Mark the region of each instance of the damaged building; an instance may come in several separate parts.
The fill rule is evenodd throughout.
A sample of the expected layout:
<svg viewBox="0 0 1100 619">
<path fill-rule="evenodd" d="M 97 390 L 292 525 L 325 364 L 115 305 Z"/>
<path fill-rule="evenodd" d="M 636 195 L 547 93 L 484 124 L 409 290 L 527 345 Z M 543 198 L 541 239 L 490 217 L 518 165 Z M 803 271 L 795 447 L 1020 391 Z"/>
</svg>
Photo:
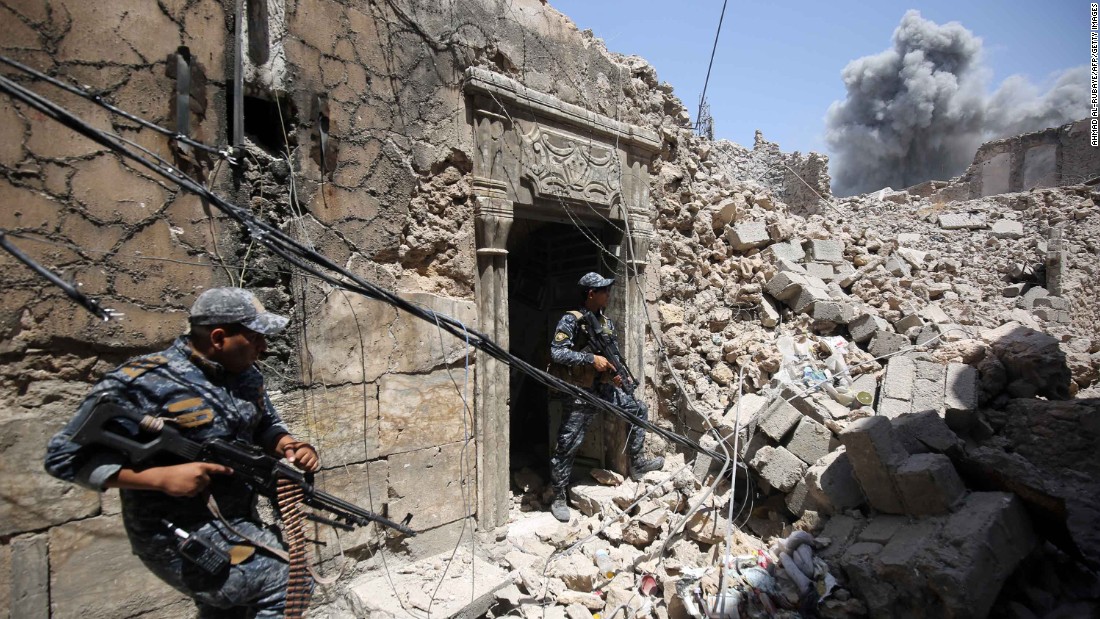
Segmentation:
<svg viewBox="0 0 1100 619">
<path fill-rule="evenodd" d="M 581 451 L 570 523 L 550 518 L 547 466 L 563 402 L 543 384 L 428 321 L 308 275 L 268 252 L 233 217 L 10 97 L 0 97 L 0 225 L 7 241 L 119 315 L 103 322 L 4 252 L 5 295 L 0 304 L 0 459 L 5 481 L 0 509 L 0 610 L 12 617 L 185 617 L 192 603 L 143 568 L 123 535 L 117 492 L 96 493 L 52 479 L 41 468 L 44 447 L 98 378 L 134 354 L 158 350 L 184 331 L 190 303 L 210 286 L 245 286 L 294 321 L 261 365 L 273 399 L 296 435 L 318 446 L 324 466 L 316 481 L 323 490 L 396 519 L 410 512 L 416 538 L 393 538 L 374 526 L 339 535 L 322 526 L 311 533 L 318 567 L 341 578 L 315 591 L 311 617 L 384 616 L 726 617 L 753 606 L 796 617 L 808 597 L 822 616 L 1085 616 L 1097 612 L 1100 404 L 1100 303 L 1096 257 L 1100 243 L 1100 162 L 1083 122 L 986 144 L 962 177 L 834 200 L 824 156 L 788 154 L 759 134 L 752 149 L 694 136 L 683 104 L 643 58 L 615 54 L 544 2 L 274 0 L 82 3 L 69 0 L 0 0 L 0 54 L 171 130 L 167 136 L 5 64 L 2 74 L 155 154 L 358 277 L 478 331 L 535 368 L 546 368 L 554 324 L 575 302 L 577 277 L 597 270 L 619 281 L 609 310 L 656 424 L 731 459 L 713 459 L 651 434 L 646 449 L 668 456 L 664 470 L 624 480 L 626 424 L 610 414 L 596 423 Z M 216 147 L 190 148 L 174 134 Z"/>
</svg>

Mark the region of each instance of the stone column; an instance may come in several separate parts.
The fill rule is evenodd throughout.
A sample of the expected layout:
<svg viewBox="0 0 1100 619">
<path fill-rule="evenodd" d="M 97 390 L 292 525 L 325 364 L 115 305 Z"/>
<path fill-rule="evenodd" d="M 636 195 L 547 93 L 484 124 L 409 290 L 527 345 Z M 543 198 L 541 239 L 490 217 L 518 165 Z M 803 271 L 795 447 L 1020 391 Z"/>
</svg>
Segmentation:
<svg viewBox="0 0 1100 619">
<path fill-rule="evenodd" d="M 509 367 L 479 350 L 477 357 L 475 405 L 478 460 L 478 519 L 481 530 L 490 530 L 507 523 L 510 500 L 509 468 Z M 478 276 L 476 286 L 478 321 L 482 331 L 506 351 L 509 346 L 507 251 L 508 234 L 513 220 L 513 203 L 504 196 L 502 183 L 482 178 L 475 178 L 473 182 L 475 193 L 475 229 Z"/>
</svg>

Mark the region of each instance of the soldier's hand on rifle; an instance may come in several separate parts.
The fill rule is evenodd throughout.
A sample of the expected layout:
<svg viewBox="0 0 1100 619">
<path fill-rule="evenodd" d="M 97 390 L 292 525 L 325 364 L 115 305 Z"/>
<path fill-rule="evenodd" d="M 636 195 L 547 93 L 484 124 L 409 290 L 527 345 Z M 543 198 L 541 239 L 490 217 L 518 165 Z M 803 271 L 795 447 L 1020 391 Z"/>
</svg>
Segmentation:
<svg viewBox="0 0 1100 619">
<path fill-rule="evenodd" d="M 313 446 L 305 442 L 297 441 L 287 435 L 280 440 L 276 450 L 292 464 L 301 470 L 308 472 L 313 472 L 319 469 L 320 460 L 317 452 Z"/>
<path fill-rule="evenodd" d="M 107 482 L 106 486 L 126 489 L 159 491 L 174 497 L 187 497 L 194 496 L 205 490 L 212 480 L 212 475 L 228 475 L 233 473 L 232 468 L 219 464 L 204 462 L 188 462 L 183 464 L 138 470 L 123 468 L 111 479 Z"/>
<path fill-rule="evenodd" d="M 621 376 L 621 375 L 616 374 L 612 379 L 613 384 L 617 387 L 622 388 L 623 386 L 623 380 Z"/>
<path fill-rule="evenodd" d="M 607 358 L 600 355 L 594 355 L 594 367 L 597 372 L 601 372 L 613 370 L 614 367 Z"/>
</svg>

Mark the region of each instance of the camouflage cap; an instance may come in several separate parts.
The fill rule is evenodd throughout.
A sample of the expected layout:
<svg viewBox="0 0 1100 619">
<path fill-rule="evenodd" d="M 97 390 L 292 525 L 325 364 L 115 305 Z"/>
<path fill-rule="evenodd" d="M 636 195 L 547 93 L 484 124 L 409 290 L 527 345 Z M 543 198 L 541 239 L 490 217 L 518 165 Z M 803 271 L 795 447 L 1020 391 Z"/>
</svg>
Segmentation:
<svg viewBox="0 0 1100 619">
<path fill-rule="evenodd" d="M 580 278 L 577 285 L 586 289 L 595 289 L 609 287 L 615 282 L 614 278 L 603 278 L 600 274 L 593 272 L 589 272 Z"/>
<path fill-rule="evenodd" d="M 281 332 L 289 322 L 289 318 L 267 311 L 253 293 L 243 288 L 212 288 L 202 293 L 195 301 L 190 310 L 191 324 L 206 325 L 239 324 L 253 331 L 266 335 L 271 335 Z"/>
</svg>

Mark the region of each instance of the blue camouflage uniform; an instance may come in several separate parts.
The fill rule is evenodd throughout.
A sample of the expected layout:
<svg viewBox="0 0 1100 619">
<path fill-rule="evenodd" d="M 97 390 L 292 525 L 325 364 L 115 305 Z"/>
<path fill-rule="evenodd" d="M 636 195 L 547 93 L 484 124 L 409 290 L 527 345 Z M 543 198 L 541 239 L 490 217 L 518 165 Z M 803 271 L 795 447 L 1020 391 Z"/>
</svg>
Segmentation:
<svg viewBox="0 0 1100 619">
<path fill-rule="evenodd" d="M 594 365 L 594 354 L 591 350 L 588 324 L 571 312 L 562 316 L 557 325 L 551 346 L 551 362 L 570 369 L 573 376 L 572 382 L 605 400 L 644 420 L 648 420 L 648 407 L 633 396 L 611 382 L 612 372 L 598 373 L 581 371 Z M 551 481 L 556 493 L 561 495 L 568 489 L 572 468 L 576 454 L 583 442 L 585 433 L 597 410 L 579 398 L 570 398 L 566 404 L 556 444 L 555 452 L 551 459 Z M 631 424 L 627 439 L 627 450 L 632 460 L 639 458 L 644 447 L 645 431 L 639 425 Z M 612 320 L 601 312 L 596 317 L 604 332 L 618 344 L 617 338 Z"/>
<path fill-rule="evenodd" d="M 128 462 L 121 453 L 96 446 L 79 446 L 70 439 L 101 396 L 108 396 L 145 414 L 173 420 L 184 437 L 198 442 L 218 438 L 256 444 L 269 451 L 287 430 L 264 390 L 263 376 L 253 367 L 239 374 L 228 373 L 220 365 L 194 352 L 188 338 L 180 337 L 165 351 L 132 359 L 97 383 L 70 423 L 49 441 L 45 463 L 47 471 L 56 477 L 98 490 Z M 288 564 L 261 550 L 219 574 L 208 573 L 180 554 L 173 536 L 163 519 L 190 533 L 198 532 L 225 550 L 234 545 L 250 545 L 214 517 L 206 507 L 206 492 L 194 497 L 175 497 L 156 491 L 120 490 L 123 521 L 134 553 L 158 577 L 195 600 L 202 617 L 243 616 L 254 611 L 257 618 L 283 617 L 288 571 Z M 254 491 L 234 475 L 214 475 L 207 492 L 215 498 L 224 518 L 237 530 L 272 547 L 281 547 L 276 535 L 260 525 L 254 514 Z M 149 467 L 177 464 L 182 461 L 171 456 L 157 456 L 149 463 Z"/>
</svg>

